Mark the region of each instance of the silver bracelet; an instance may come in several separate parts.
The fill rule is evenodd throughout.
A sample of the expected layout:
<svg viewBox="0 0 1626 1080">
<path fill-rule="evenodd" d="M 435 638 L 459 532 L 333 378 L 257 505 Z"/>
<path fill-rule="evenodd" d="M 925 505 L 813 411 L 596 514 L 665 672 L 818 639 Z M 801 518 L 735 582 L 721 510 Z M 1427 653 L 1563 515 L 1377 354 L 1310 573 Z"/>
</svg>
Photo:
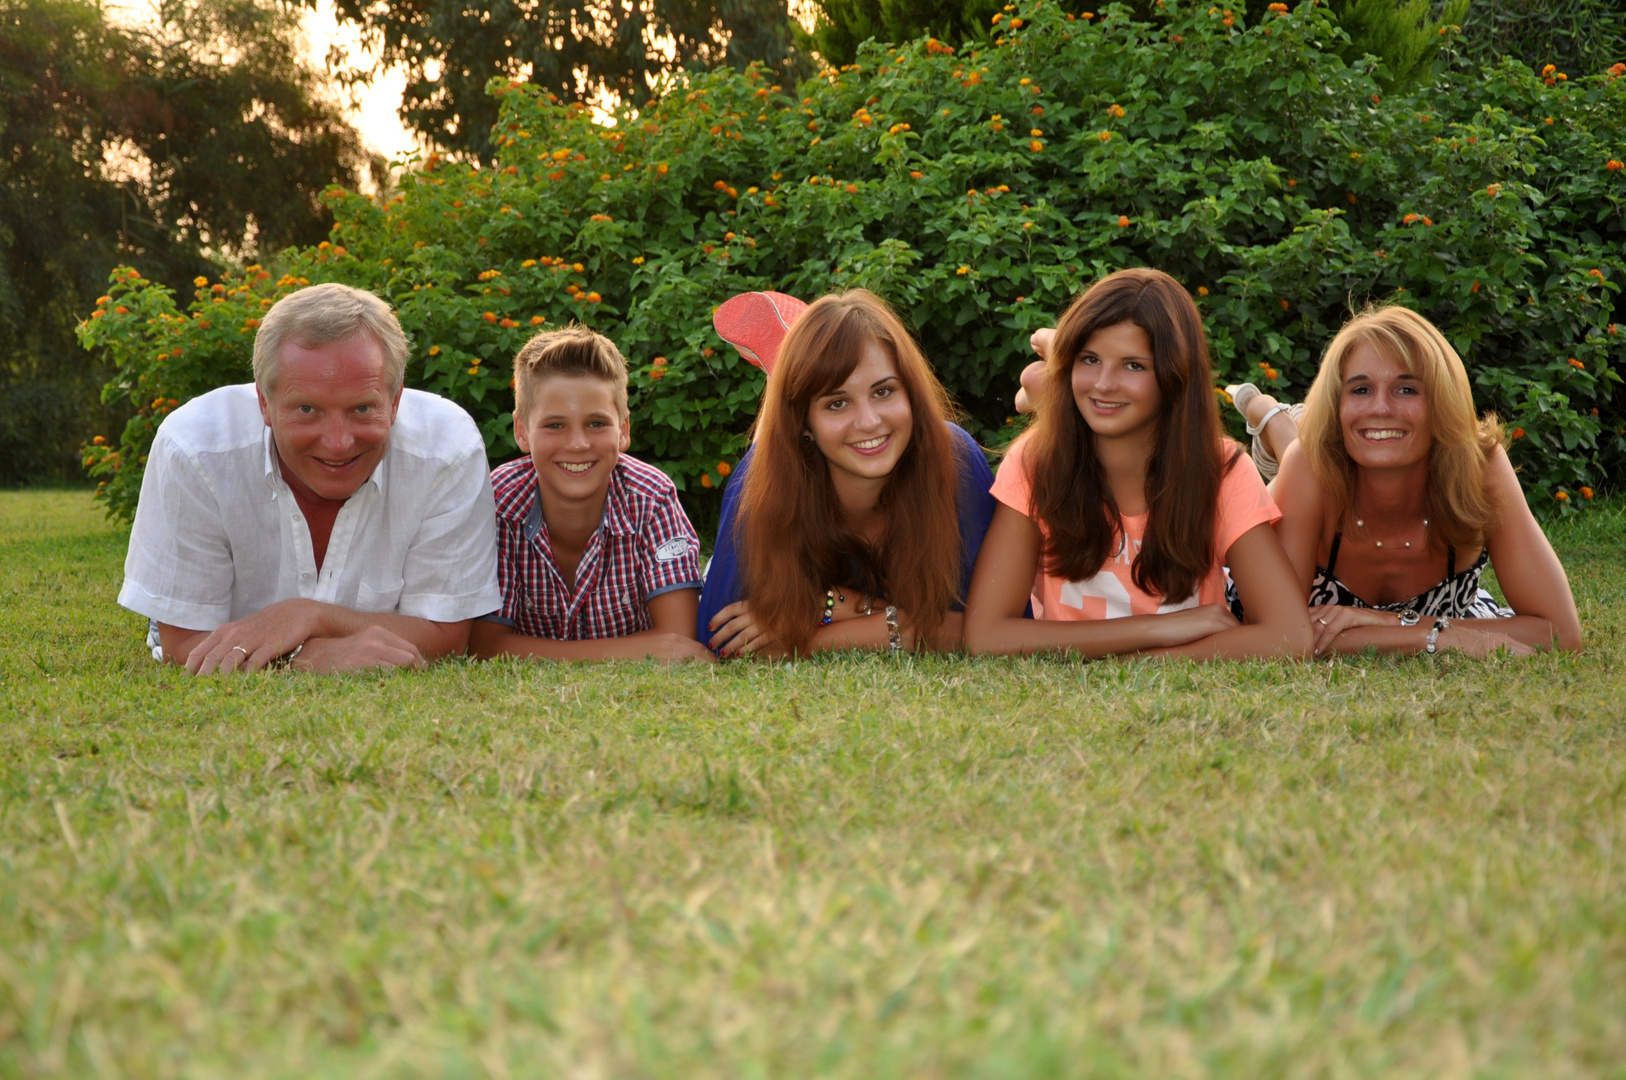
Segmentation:
<svg viewBox="0 0 1626 1080">
<path fill-rule="evenodd" d="M 902 648 L 901 636 L 899 628 L 898 611 L 897 606 L 887 605 L 884 612 L 884 617 L 888 631 L 889 651 L 893 653 L 901 652 Z"/>
<path fill-rule="evenodd" d="M 1440 634 L 1443 630 L 1449 628 L 1450 620 L 1442 615 L 1436 619 L 1426 638 L 1425 651 L 1426 655 L 1434 655 L 1437 651 L 1437 641 Z"/>
</svg>

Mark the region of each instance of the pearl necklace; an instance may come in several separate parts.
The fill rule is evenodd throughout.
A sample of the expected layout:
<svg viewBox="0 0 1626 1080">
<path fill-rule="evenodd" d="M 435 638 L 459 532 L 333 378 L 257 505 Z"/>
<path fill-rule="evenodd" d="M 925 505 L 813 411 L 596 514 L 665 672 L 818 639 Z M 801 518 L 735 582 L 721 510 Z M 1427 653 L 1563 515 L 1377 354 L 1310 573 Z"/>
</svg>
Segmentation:
<svg viewBox="0 0 1626 1080">
<path fill-rule="evenodd" d="M 1355 522 L 1357 528 L 1364 530 L 1365 526 L 1364 520 L 1358 517 Z M 1430 526 L 1430 521 L 1426 516 L 1423 520 L 1423 526 L 1426 531 Z M 1383 548 L 1385 543 L 1381 540 L 1376 540 L 1374 545 L 1378 548 Z M 1404 541 L 1402 546 L 1408 549 L 1412 547 L 1411 541 Z"/>
</svg>

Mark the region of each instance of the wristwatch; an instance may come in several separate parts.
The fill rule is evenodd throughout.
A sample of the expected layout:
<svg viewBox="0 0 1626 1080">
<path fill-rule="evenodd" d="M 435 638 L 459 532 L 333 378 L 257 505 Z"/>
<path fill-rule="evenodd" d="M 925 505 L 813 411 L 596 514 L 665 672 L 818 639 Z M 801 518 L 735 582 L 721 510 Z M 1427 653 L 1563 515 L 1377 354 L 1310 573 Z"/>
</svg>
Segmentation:
<svg viewBox="0 0 1626 1080">
<path fill-rule="evenodd" d="M 1398 612 L 1399 625 L 1403 627 L 1412 627 L 1419 624 L 1421 617 L 1420 613 L 1414 608 L 1407 608 Z"/>
</svg>

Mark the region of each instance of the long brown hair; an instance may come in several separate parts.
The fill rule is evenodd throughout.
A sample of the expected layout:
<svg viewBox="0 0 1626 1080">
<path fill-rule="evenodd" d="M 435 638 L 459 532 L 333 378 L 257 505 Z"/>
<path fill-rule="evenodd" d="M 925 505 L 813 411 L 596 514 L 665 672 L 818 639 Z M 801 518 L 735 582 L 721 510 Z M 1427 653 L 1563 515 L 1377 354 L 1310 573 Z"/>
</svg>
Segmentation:
<svg viewBox="0 0 1626 1080">
<path fill-rule="evenodd" d="M 1424 317 L 1401 306 L 1369 306 L 1351 318 L 1328 345 L 1315 381 L 1307 395 L 1300 440 L 1307 461 L 1343 524 L 1350 515 L 1358 468 L 1345 447 L 1340 415 L 1344 361 L 1362 343 L 1395 360 L 1420 380 L 1431 417 L 1432 441 L 1429 455 L 1426 503 L 1431 539 L 1445 547 L 1477 548 L 1496 521 L 1496 506 L 1485 484 L 1486 462 L 1502 440 L 1502 427 L 1494 414 L 1477 416 L 1464 363 L 1444 335 Z"/>
<path fill-rule="evenodd" d="M 1123 520 L 1095 450 L 1095 437 L 1076 404 L 1072 388 L 1072 367 L 1096 330 L 1129 322 L 1141 328 L 1151 341 L 1153 369 L 1162 403 L 1144 486 L 1149 512 L 1143 543 L 1132 569 L 1132 580 L 1141 590 L 1179 601 L 1191 595 L 1213 566 L 1216 506 L 1222 479 L 1239 454 L 1233 444 L 1228 453 L 1219 416 L 1205 336 L 1196 306 L 1182 285 L 1161 271 L 1139 268 L 1116 272 L 1096 282 L 1070 305 L 1058 324 L 1047 365 L 1035 426 L 1025 438 L 1024 458 L 1032 478 L 1032 505 L 1046 531 L 1045 568 L 1053 575 L 1070 580 L 1090 578 L 1119 550 L 1124 538 Z"/>
<path fill-rule="evenodd" d="M 739 512 L 741 564 L 746 595 L 758 620 L 787 650 L 802 652 L 816 629 L 828 587 L 862 584 L 902 610 L 922 641 L 940 625 L 947 610 L 959 599 L 962 575 L 957 499 L 961 461 L 949 429 L 950 401 L 925 358 L 895 313 L 875 294 L 859 289 L 820 298 L 798 317 L 782 343 L 758 413 L 753 461 L 744 481 Z M 865 344 L 872 340 L 890 353 L 912 410 L 912 436 L 880 496 L 887 529 L 878 546 L 847 529 L 826 462 L 812 439 L 803 438 L 813 400 L 841 386 L 857 367 Z M 846 581 L 855 562 L 865 581 Z"/>
</svg>

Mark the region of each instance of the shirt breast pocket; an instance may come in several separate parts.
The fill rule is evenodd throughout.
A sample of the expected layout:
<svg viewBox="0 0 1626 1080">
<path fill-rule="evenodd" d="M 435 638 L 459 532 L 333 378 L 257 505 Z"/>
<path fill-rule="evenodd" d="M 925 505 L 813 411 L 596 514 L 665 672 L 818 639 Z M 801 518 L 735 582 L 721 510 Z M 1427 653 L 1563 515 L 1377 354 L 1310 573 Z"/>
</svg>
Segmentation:
<svg viewBox="0 0 1626 1080">
<path fill-rule="evenodd" d="M 390 584 L 386 584 L 382 587 L 373 587 L 364 582 L 358 585 L 356 610 L 365 613 L 391 613 L 396 610 L 404 585 L 404 580 L 398 580 Z"/>
</svg>

